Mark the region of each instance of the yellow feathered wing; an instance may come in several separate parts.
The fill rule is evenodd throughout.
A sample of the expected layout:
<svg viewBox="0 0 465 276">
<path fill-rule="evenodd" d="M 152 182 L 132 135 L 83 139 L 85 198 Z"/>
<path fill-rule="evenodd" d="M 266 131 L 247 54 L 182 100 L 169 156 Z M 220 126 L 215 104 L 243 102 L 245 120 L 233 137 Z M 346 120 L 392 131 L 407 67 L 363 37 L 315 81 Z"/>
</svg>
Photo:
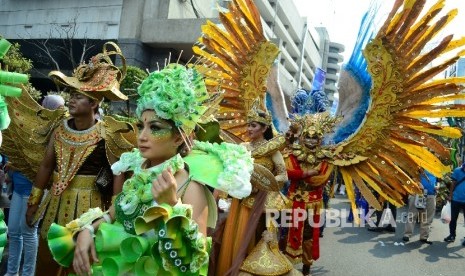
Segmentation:
<svg viewBox="0 0 465 276">
<path fill-rule="evenodd" d="M 279 52 L 278 47 L 266 39 L 263 33 L 260 16 L 257 9 L 252 0 L 234 0 L 229 4 L 228 11 L 220 12 L 219 17 L 222 24 L 218 25 L 209 21 L 202 28 L 203 35 L 198 39 L 199 45 L 193 46 L 193 50 L 201 59 L 201 64 L 197 66 L 198 70 L 206 76 L 207 87 L 211 90 L 224 90 L 223 100 L 215 117 L 219 122 L 222 130 L 226 130 L 243 141 L 247 140 L 246 133 L 246 116 L 252 105 L 258 99 L 261 104 L 260 109 L 265 110 L 264 101 L 266 90 L 266 81 L 273 63 Z"/>
<path fill-rule="evenodd" d="M 426 0 L 406 1 L 396 1 L 391 12 L 376 36 L 364 49 L 364 54 L 373 83 L 370 93 L 371 102 L 362 125 L 356 132 L 344 141 L 340 153 L 333 161 L 339 168 L 348 188 L 353 190 L 353 182 L 372 206 L 380 208 L 380 199 L 373 196 L 374 191 L 394 205 L 401 206 L 406 194 L 420 193 L 421 189 L 420 180 L 420 168 L 426 169 L 439 178 L 451 170 L 446 161 L 450 158 L 449 150 L 430 135 L 438 135 L 451 138 L 461 137 L 461 130 L 451 127 L 434 125 L 420 119 L 424 118 L 465 117 L 465 105 L 453 104 L 454 100 L 465 99 L 465 94 L 458 94 L 464 88 L 460 85 L 465 79 L 453 77 L 437 80 L 432 79 L 464 55 L 465 38 L 453 40 L 451 36 L 447 36 L 431 50 L 426 51 L 425 46 L 450 22 L 457 12 L 455 9 L 438 19 L 438 14 L 444 6 L 444 0 L 437 1 L 423 16 Z M 444 59 L 445 53 L 450 53 L 451 57 Z M 349 194 L 353 202 L 354 194 L 351 190 Z M 344 89 L 342 82 L 339 89 Z"/>
</svg>

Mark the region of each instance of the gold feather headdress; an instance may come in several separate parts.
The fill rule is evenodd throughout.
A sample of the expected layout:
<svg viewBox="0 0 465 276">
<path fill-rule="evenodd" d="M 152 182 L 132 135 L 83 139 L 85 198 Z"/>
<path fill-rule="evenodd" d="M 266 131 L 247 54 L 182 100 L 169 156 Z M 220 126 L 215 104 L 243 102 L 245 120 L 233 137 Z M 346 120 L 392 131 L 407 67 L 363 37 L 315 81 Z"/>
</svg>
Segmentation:
<svg viewBox="0 0 465 276">
<path fill-rule="evenodd" d="M 71 88 L 71 90 L 78 92 L 98 101 L 100 101 L 104 98 L 119 101 L 129 99 L 119 90 L 120 86 L 120 83 L 124 78 L 126 74 L 126 61 L 119 47 L 114 42 L 108 42 L 104 44 L 102 53 L 100 53 L 92 57 L 88 63 L 81 64 L 74 70 L 73 75 L 69 77 L 59 71 L 51 71 L 48 76 L 56 83 L 61 86 Z M 123 64 L 122 69 L 118 68 L 114 64 L 109 56 L 116 55 L 120 56 Z"/>
<path fill-rule="evenodd" d="M 222 26 L 209 21 L 202 28 L 203 36 L 198 39 L 199 46 L 194 46 L 193 51 L 202 58 L 203 63 L 196 68 L 206 76 L 207 87 L 215 89 L 219 86 L 224 92 L 224 98 L 215 117 L 219 122 L 222 130 L 228 131 L 241 139 L 246 141 L 247 116 L 253 105 L 258 100 L 263 104 L 266 90 L 266 82 L 272 66 L 279 52 L 278 47 L 266 39 L 263 32 L 260 15 L 252 0 L 232 0 L 228 7 L 228 11 L 221 11 L 219 15 Z M 264 106 L 259 107 L 265 111 Z"/>
</svg>

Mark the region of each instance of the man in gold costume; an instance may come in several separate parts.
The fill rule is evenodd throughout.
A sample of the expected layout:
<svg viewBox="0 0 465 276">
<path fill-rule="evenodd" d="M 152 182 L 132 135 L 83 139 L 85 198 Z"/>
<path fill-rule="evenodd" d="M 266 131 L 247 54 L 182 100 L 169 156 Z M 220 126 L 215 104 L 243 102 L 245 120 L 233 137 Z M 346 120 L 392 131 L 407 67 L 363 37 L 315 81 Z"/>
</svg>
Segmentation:
<svg viewBox="0 0 465 276">
<path fill-rule="evenodd" d="M 289 147 L 290 151 L 285 154 L 285 158 L 288 176 L 291 182 L 289 187 L 288 196 L 292 203 L 292 210 L 291 217 L 292 225 L 289 229 L 286 250 L 286 254 L 293 263 L 303 262 L 303 275 L 310 275 L 310 267 L 315 259 L 319 259 L 319 238 L 320 212 L 322 205 L 323 190 L 333 170 L 333 165 L 322 158 L 326 156 L 320 146 L 323 135 L 334 123 L 336 119 L 332 119 L 326 116 L 319 117 L 308 115 L 304 115 L 293 122 L 287 137 L 290 143 Z M 299 209 L 305 211 L 307 215 L 305 222 L 297 218 Z M 321 121 L 320 118 L 327 118 Z"/>
<path fill-rule="evenodd" d="M 47 145 L 44 156 L 40 164 L 29 201 L 26 217 L 29 225 L 36 224 L 43 214 L 39 249 L 38 270 L 44 275 L 56 274 L 58 267 L 51 257 L 44 239 L 50 226 L 54 222 L 61 224 L 65 224 L 78 217 L 90 208 L 97 207 L 104 209 L 110 205 L 112 195 L 119 193 L 122 188 L 123 176 L 113 177 L 109 166 L 116 161 L 122 149 L 118 145 L 127 145 L 129 149 L 130 142 L 120 135 L 116 135 L 115 129 L 122 124 L 109 118 L 106 122 L 95 119 L 96 114 L 103 97 L 112 100 L 127 100 L 126 96 L 119 91 L 119 84 L 125 74 L 125 65 L 122 70 L 113 65 L 109 57 L 113 54 L 120 55 L 125 62 L 117 45 L 108 42 L 104 47 L 104 52 L 93 57 L 89 63 L 80 65 L 74 72 L 71 78 L 58 71 L 52 71 L 49 75 L 58 85 L 64 87 L 66 91 L 70 92 L 69 109 L 70 118 L 66 118 L 56 123 Z M 123 124 L 123 128 L 130 132 L 131 126 Z M 110 46 L 114 47 L 113 52 L 106 49 Z M 44 198 L 44 189 L 50 190 Z"/>
</svg>

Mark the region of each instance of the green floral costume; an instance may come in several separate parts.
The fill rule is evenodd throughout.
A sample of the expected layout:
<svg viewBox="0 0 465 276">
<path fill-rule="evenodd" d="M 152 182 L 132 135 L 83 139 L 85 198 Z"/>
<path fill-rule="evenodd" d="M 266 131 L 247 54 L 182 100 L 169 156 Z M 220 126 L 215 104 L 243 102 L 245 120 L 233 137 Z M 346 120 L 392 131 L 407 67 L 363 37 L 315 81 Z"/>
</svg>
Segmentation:
<svg viewBox="0 0 465 276">
<path fill-rule="evenodd" d="M 177 155 L 157 166 L 147 169 L 141 169 L 145 160 L 136 149 L 123 155 L 119 161 L 112 166 L 114 174 L 131 171 L 135 174 L 123 184 L 123 191 L 115 199 L 116 220 L 114 224 L 101 223 L 95 237 L 95 244 L 100 263 L 93 265 L 93 275 L 117 275 L 127 273 L 138 275 L 207 275 L 209 249 L 211 245 L 211 240 L 198 231 L 198 226 L 192 219 L 192 206 L 178 203 L 174 207 L 165 204 L 159 205 L 153 201 L 151 190 L 151 181 L 164 170 L 170 167 L 173 173 L 184 168 L 186 163 L 189 168 L 189 179 L 224 191 L 238 197 L 244 196 L 250 193 L 250 186 L 243 182 L 248 179 L 253 166 L 250 154 L 243 146 L 225 143 L 215 144 L 195 141 L 191 154 L 183 158 Z M 56 261 L 63 266 L 70 266 L 74 255 L 73 230 L 53 223 L 48 235 L 49 246 Z M 208 220 L 216 222 L 216 214 Z"/>
<path fill-rule="evenodd" d="M 251 191 L 250 181 L 253 165 L 251 154 L 244 146 L 226 143 L 217 144 L 195 141 L 191 144 L 188 137 L 200 122 L 213 122 L 212 113 L 206 112 L 218 101 L 209 101 L 210 97 L 202 77 L 196 70 L 177 64 L 170 64 L 162 70 L 151 73 L 138 88 L 139 97 L 136 112 L 140 118 L 144 110 L 153 110 L 160 118 L 173 121 L 184 140 L 191 149 L 190 154 L 183 158 L 177 155 L 154 167 L 143 169 L 145 160 L 137 149 L 122 155 L 119 161 L 112 165 L 113 174 L 117 175 L 129 171 L 133 172 L 133 176 L 124 182 L 123 190 L 115 199 L 116 222 L 112 224 L 101 223 L 95 236 L 95 245 L 100 263 L 92 264 L 93 275 L 207 275 L 208 262 L 211 240 L 198 231 L 198 225 L 192 218 L 192 206 L 179 203 L 173 206 L 154 202 L 151 190 L 152 180 L 169 167 L 174 174 L 188 165 L 189 179 L 203 185 L 208 205 L 209 215 L 206 226 L 214 228 L 216 223 L 216 203 L 205 185 L 229 193 L 232 197 L 242 198 L 248 196 Z M 92 209 L 79 218 L 63 226 L 52 224 L 48 234 L 48 244 L 54 258 L 60 265 L 67 267 L 71 265 L 74 255 L 73 235 L 95 219 L 103 216 L 101 209 Z M 178 190 L 178 197 L 183 193 Z M 179 188 L 186 187 L 187 183 Z"/>
</svg>

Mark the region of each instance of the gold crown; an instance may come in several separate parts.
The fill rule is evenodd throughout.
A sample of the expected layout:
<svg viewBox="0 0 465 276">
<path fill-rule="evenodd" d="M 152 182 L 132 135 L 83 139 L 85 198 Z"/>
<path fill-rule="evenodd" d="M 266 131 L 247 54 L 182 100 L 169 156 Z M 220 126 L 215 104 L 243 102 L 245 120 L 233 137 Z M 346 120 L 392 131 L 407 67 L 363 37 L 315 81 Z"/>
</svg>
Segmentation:
<svg viewBox="0 0 465 276">
<path fill-rule="evenodd" d="M 253 122 L 257 122 L 262 123 L 268 126 L 272 125 L 272 118 L 270 114 L 266 111 L 258 109 L 258 102 L 255 102 L 250 110 L 247 114 L 247 121 L 248 123 Z"/>
</svg>

